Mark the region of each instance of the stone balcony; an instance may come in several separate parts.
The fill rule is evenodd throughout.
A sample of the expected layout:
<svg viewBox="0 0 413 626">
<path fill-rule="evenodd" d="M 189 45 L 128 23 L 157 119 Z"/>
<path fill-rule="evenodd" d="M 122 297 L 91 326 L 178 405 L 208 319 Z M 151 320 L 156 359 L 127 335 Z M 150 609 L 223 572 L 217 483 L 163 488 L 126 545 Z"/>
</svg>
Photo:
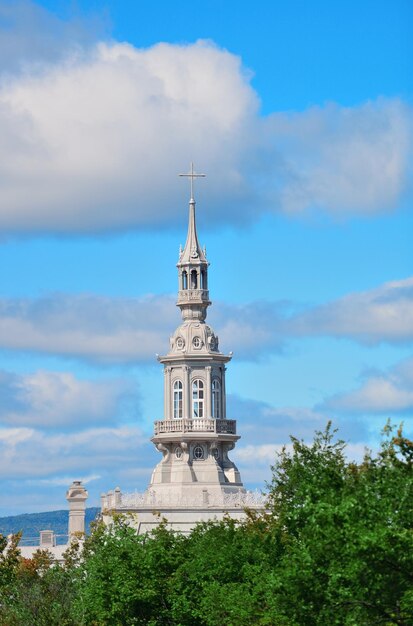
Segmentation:
<svg viewBox="0 0 413 626">
<path fill-rule="evenodd" d="M 178 434 L 203 433 L 229 435 L 236 435 L 236 420 L 200 418 L 196 418 L 192 419 L 183 419 L 161 420 L 155 421 L 154 426 L 154 434 L 155 436 L 167 434 Z"/>
<path fill-rule="evenodd" d="M 209 303 L 209 291 L 204 289 L 188 289 L 186 290 L 179 290 L 178 295 L 178 300 L 177 304 L 183 304 L 191 302 L 198 302 Z"/>
</svg>

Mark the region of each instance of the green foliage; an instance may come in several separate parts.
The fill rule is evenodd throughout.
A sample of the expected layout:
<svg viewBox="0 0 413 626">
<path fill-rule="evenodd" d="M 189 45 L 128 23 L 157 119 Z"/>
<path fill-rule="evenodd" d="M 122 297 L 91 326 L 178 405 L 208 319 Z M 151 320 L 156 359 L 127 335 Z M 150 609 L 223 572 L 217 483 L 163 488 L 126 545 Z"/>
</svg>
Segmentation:
<svg viewBox="0 0 413 626">
<path fill-rule="evenodd" d="M 324 433 L 318 433 L 312 445 L 307 446 L 293 438 L 293 453 L 282 452 L 273 470 L 273 480 L 270 488 L 271 504 L 271 526 L 286 546 L 278 567 L 278 578 L 274 595 L 278 613 L 299 624 L 349 624 L 413 624 L 411 593 L 413 582 L 413 483 L 412 460 L 413 444 L 403 437 L 400 430 L 395 438 L 389 425 L 385 428 L 383 445 L 376 459 L 367 453 L 361 466 L 345 462 L 343 441 L 334 442 L 330 424 Z"/>
<path fill-rule="evenodd" d="M 186 544 L 185 558 L 178 564 L 172 580 L 171 593 L 172 597 L 174 624 L 190 625 L 203 624 L 228 624 L 245 625 L 262 623 L 259 617 L 263 611 L 263 597 L 260 581 L 261 577 L 274 560 L 274 553 L 263 551 L 263 545 L 253 525 L 239 524 L 229 518 L 221 522 L 200 524 L 192 533 Z"/>
<path fill-rule="evenodd" d="M 185 540 L 182 536 L 167 531 L 163 522 L 151 535 L 137 535 L 126 516 L 115 516 L 112 524 L 109 528 L 101 524 L 96 527 L 94 533 L 85 541 L 84 559 L 79 568 L 79 588 L 74 610 L 79 623 L 106 625 L 153 624 L 171 624 L 170 615 L 169 582 L 180 556 Z"/>
<path fill-rule="evenodd" d="M 19 533 L 10 537 L 10 542 L 7 538 L 0 534 L 0 594 L 1 594 L 4 589 L 14 581 L 20 562 L 20 553 L 18 549 L 18 544 L 22 535 Z M 2 595 L 0 595 L 0 601 L 2 600 Z"/>
<path fill-rule="evenodd" d="M 32 559 L 18 559 L 13 567 L 13 579 L 7 584 L 1 586 L 0 619 L 0 624 L 10 626 L 25 626 L 31 624 L 38 626 L 75 626 L 76 622 L 71 618 L 73 599 L 73 587 L 70 574 L 54 563 L 52 553 L 38 549 L 34 554 Z"/>
<path fill-rule="evenodd" d="M 71 543 L 62 565 L 55 564 L 46 552 L 38 552 L 31 560 L 20 560 L 17 535 L 7 549 L 5 540 L 0 536 L 0 624 L 10 626 L 58 626 L 114 626 L 138 624 L 153 626 L 340 626 L 413 626 L 413 443 L 389 425 L 384 429 L 381 449 L 375 457 L 368 452 L 360 465 L 346 461 L 344 442 L 336 440 L 329 424 L 325 431 L 317 434 L 310 446 L 292 437 L 291 450 L 284 449 L 276 459 L 270 484 L 268 510 L 261 514 L 251 512 L 243 523 L 229 519 L 201 524 L 187 537 L 169 531 L 164 522 L 151 534 L 137 535 L 126 516 L 115 516 L 111 525 L 96 524 L 91 536 Z"/>
</svg>

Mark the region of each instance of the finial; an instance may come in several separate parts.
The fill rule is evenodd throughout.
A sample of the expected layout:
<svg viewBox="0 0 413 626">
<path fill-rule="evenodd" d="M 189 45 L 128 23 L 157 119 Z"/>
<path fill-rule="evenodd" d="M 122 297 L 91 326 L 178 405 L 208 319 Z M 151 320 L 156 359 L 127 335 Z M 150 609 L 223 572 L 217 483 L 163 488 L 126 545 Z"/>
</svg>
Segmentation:
<svg viewBox="0 0 413 626">
<path fill-rule="evenodd" d="M 206 177 L 206 175 L 204 174 L 198 174 L 194 172 L 194 169 L 193 162 L 191 162 L 190 167 L 190 172 L 186 174 L 179 174 L 180 177 L 189 177 L 190 179 L 190 194 L 191 192 L 190 202 L 194 202 L 193 185 L 194 178 L 202 177 Z"/>
</svg>

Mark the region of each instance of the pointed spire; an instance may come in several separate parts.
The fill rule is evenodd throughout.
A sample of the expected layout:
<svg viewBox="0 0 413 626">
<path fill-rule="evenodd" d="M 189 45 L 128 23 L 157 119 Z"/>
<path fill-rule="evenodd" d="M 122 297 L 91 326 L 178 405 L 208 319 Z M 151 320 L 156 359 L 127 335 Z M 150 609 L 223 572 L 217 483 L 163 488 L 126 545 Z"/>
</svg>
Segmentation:
<svg viewBox="0 0 413 626">
<path fill-rule="evenodd" d="M 193 196 L 193 179 L 201 175 L 195 174 L 191 162 L 191 169 L 190 173 L 181 175 L 191 178 L 191 197 L 189 203 L 189 211 L 188 230 L 186 242 L 183 250 L 180 254 L 178 264 L 177 262 L 179 284 L 177 305 L 181 308 L 183 320 L 195 320 L 203 322 L 205 320 L 207 308 L 211 303 L 209 299 L 208 282 L 208 268 L 209 264 L 206 257 L 206 252 L 201 247 L 198 240 L 196 226 L 195 203 Z"/>
<path fill-rule="evenodd" d="M 196 226 L 195 206 L 195 202 L 192 198 L 189 203 L 189 213 L 188 232 L 186 242 L 182 253 L 179 260 L 179 264 L 186 264 L 207 263 L 205 252 L 201 247 L 198 240 Z"/>
</svg>

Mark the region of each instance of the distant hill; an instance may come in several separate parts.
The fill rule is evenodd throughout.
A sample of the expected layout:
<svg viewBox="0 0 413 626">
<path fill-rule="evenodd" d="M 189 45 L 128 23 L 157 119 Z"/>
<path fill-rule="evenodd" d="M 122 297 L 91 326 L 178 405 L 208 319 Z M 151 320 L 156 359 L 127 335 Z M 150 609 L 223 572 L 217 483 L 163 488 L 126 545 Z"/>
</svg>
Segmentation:
<svg viewBox="0 0 413 626">
<path fill-rule="evenodd" d="M 58 510 L 58 511 L 24 514 L 14 516 L 0 517 L 0 534 L 6 535 L 23 531 L 22 543 L 25 543 L 25 539 L 32 538 L 39 538 L 39 534 L 40 530 L 53 530 L 56 535 L 67 536 L 68 528 L 68 510 Z M 100 510 L 96 507 L 86 508 L 85 524 L 86 526 L 86 532 L 90 532 L 90 524 L 96 517 Z"/>
</svg>

